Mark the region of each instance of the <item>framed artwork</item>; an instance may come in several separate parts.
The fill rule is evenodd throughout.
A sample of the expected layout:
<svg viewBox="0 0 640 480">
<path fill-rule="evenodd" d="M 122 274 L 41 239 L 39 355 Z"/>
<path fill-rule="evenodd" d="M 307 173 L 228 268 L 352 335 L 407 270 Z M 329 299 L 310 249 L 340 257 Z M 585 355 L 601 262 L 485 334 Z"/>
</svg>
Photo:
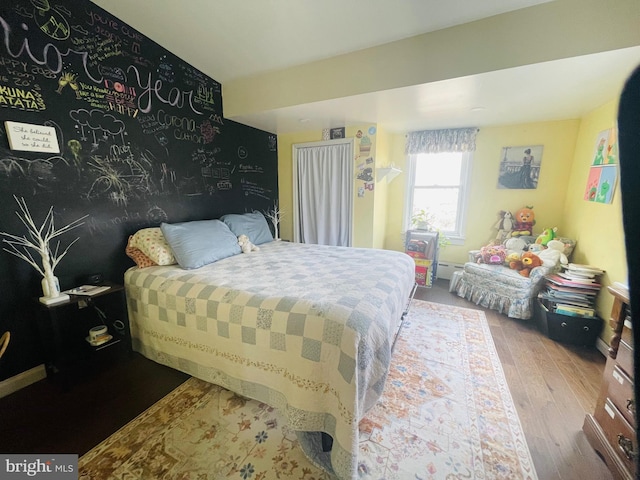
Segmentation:
<svg viewBox="0 0 640 480">
<path fill-rule="evenodd" d="M 498 183 L 498 188 L 503 189 L 537 189 L 543 150 L 543 145 L 526 145 L 524 146 L 515 146 L 503 147 L 501 156 Z"/>
<path fill-rule="evenodd" d="M 341 139 L 345 137 L 345 127 L 340 127 L 342 128 L 334 128 L 330 129 L 330 139 Z"/>
<path fill-rule="evenodd" d="M 612 128 L 599 133 L 596 139 L 586 186 L 583 198 L 588 201 L 600 203 L 612 203 L 618 176 L 617 130 Z"/>
<path fill-rule="evenodd" d="M 54 127 L 8 121 L 5 121 L 5 126 L 10 149 L 13 150 L 50 153 L 60 153 L 56 131 Z"/>
</svg>

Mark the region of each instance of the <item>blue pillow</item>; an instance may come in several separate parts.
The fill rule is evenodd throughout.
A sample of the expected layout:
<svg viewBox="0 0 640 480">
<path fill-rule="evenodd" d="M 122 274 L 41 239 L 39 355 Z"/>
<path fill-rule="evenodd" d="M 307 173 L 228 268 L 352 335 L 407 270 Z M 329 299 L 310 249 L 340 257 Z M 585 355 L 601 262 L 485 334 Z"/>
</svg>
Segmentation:
<svg viewBox="0 0 640 480">
<path fill-rule="evenodd" d="M 162 223 L 160 228 L 178 263 L 183 269 L 195 269 L 222 259 L 241 253 L 241 249 L 235 236 L 224 223 L 218 220 L 202 220 L 171 224 Z"/>
<path fill-rule="evenodd" d="M 221 217 L 221 219 L 237 237 L 243 234 L 248 236 L 250 241 L 254 244 L 257 245 L 273 241 L 273 237 L 266 219 L 261 212 L 255 212 L 243 214 L 228 214 Z"/>
</svg>

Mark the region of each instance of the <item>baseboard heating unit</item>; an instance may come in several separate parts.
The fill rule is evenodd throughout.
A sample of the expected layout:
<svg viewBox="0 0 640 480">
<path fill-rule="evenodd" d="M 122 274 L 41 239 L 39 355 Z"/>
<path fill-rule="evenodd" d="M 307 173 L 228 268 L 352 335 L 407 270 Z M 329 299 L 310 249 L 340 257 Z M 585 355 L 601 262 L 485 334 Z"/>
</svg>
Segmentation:
<svg viewBox="0 0 640 480">
<path fill-rule="evenodd" d="M 451 280 L 452 276 L 455 271 L 461 271 L 464 265 L 455 263 L 447 262 L 438 262 L 437 271 L 437 277 L 442 279 Z"/>
</svg>

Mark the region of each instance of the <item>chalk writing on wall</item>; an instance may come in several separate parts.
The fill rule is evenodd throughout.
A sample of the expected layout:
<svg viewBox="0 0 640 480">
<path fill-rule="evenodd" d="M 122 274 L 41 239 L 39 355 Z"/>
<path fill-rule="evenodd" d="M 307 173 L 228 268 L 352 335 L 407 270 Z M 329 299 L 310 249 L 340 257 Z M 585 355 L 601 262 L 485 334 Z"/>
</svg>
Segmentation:
<svg viewBox="0 0 640 480">
<path fill-rule="evenodd" d="M 224 118 L 221 84 L 88 0 L 2 0 L 0 10 L 0 120 L 37 126 L 35 131 L 8 132 L 0 127 L 0 203 L 11 206 L 14 194 L 25 198 L 36 218 L 54 206 L 60 225 L 87 214 L 86 223 L 75 232 L 81 237 L 56 271 L 63 288 L 74 286 L 77 277 L 90 272 L 102 272 L 105 278 L 121 283 L 123 272 L 134 264 L 124 253 L 128 236 L 140 228 L 172 222 L 219 217 L 224 214 L 266 210 L 277 202 L 277 136 Z M 38 294 L 8 276 L 0 282 L 5 294 L 0 301 L 0 312 L 15 309 L 6 303 Z M 0 268 L 18 278 L 31 279 L 34 274 L 8 255 L 0 255 Z M 12 208 L 0 209 L 0 231 L 20 232 Z M 27 149 L 17 147 L 16 141 L 27 142 Z"/>
<path fill-rule="evenodd" d="M 101 209 L 112 208 L 114 217 L 124 208 L 142 213 L 153 203 L 160 205 L 168 219 L 182 220 L 185 215 L 182 203 L 188 197 L 190 216 L 220 215 L 231 211 L 263 210 L 265 206 L 260 199 L 275 201 L 277 193 L 276 161 L 277 141 L 275 135 L 240 125 L 223 118 L 221 85 L 107 12 L 87 1 L 56 0 L 30 3 L 9 0 L 0 7 L 0 32 L 6 41 L 0 46 L 0 108 L 3 119 L 45 126 L 58 141 L 60 150 L 49 148 L 45 137 L 29 139 L 45 157 L 30 156 L 0 145 L 0 193 L 4 184 L 23 192 L 56 194 L 58 200 L 89 211 L 99 203 Z M 204 204 L 206 197 L 215 197 L 215 206 Z M 202 197 L 201 204 L 193 205 L 193 197 Z"/>
</svg>

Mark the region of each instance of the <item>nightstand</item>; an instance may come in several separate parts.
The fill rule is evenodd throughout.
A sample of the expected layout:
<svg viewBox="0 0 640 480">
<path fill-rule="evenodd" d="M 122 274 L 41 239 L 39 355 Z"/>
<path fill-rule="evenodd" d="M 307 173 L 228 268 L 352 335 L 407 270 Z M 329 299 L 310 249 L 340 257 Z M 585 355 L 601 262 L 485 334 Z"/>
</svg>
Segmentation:
<svg viewBox="0 0 640 480">
<path fill-rule="evenodd" d="M 92 296 L 78 295 L 70 295 L 69 300 L 49 305 L 39 303 L 38 330 L 42 344 L 44 360 L 48 378 L 61 373 L 64 383 L 68 382 L 70 372 L 88 365 L 95 358 L 115 349 L 131 352 L 131 341 L 124 285 L 109 284 L 109 289 Z M 92 345 L 87 339 L 91 328 L 103 324 L 107 326 L 108 334 L 113 337 L 100 345 Z"/>
</svg>

